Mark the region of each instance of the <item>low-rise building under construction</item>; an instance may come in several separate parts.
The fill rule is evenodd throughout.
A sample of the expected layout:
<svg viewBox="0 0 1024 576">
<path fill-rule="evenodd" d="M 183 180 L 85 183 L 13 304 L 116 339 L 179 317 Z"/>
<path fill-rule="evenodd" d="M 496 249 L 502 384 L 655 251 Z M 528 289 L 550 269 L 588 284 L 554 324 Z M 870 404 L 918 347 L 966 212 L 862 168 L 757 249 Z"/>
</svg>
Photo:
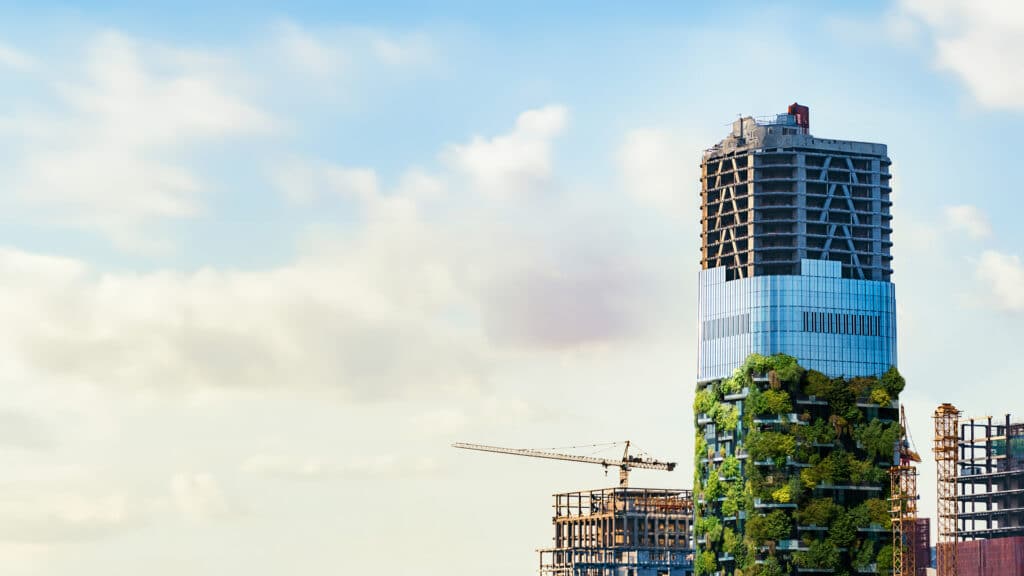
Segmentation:
<svg viewBox="0 0 1024 576">
<path fill-rule="evenodd" d="M 561 493 L 554 496 L 554 546 L 540 550 L 540 575 L 545 576 L 688 576 L 692 574 L 693 543 L 692 539 L 693 507 L 692 492 L 688 490 L 629 488 L 610 488 L 596 490 Z"/>
<path fill-rule="evenodd" d="M 999 419 L 990 416 L 960 419 L 960 411 L 946 403 L 936 411 L 936 447 L 938 499 L 939 538 L 937 546 L 937 563 L 939 576 L 958 574 L 976 576 L 1024 576 L 1024 422 L 1015 422 L 1009 413 Z"/>
<path fill-rule="evenodd" d="M 1014 422 L 1008 413 L 1003 418 L 995 419 L 991 417 L 965 419 L 960 424 L 960 461 L 957 490 L 959 537 L 964 541 L 995 537 L 1024 535 L 1024 423 Z"/>
</svg>

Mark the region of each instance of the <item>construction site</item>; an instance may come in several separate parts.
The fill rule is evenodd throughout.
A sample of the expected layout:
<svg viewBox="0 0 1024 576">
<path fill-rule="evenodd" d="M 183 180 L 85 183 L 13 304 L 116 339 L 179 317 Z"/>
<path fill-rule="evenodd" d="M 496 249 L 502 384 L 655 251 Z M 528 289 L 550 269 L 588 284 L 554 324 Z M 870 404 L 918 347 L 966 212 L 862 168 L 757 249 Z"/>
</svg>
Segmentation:
<svg viewBox="0 0 1024 576">
<path fill-rule="evenodd" d="M 908 416 L 899 398 L 907 384 L 897 368 L 896 300 L 892 276 L 891 164 L 886 144 L 813 137 L 810 131 L 810 108 L 793 102 L 782 115 L 738 118 L 726 138 L 704 151 L 701 166 L 701 269 L 698 276 L 698 366 L 693 408 L 696 454 L 691 488 L 641 489 L 629 485 L 630 469 L 672 471 L 677 464 L 631 454 L 628 441 L 620 457 L 596 457 L 551 450 L 522 449 L 458 443 L 455 448 L 599 465 L 620 470 L 618 487 L 555 493 L 551 544 L 538 549 L 538 575 L 547 576 L 766 576 L 882 574 L 897 576 L 1024 576 L 1024 419 L 966 416 L 953 404 L 942 404 L 932 412 L 936 494 L 920 494 L 918 479 L 923 460 L 909 432 Z M 921 517 L 922 498 L 936 503 L 936 518 Z"/>
<path fill-rule="evenodd" d="M 902 576 L 1024 576 L 1024 422 L 1014 421 L 1011 416 L 967 418 L 952 404 L 942 404 L 932 415 L 935 433 L 932 447 L 936 468 L 937 539 L 933 548 L 931 540 L 932 519 L 919 517 L 918 467 L 922 461 L 909 437 L 905 412 L 900 408 L 897 439 L 893 446 L 893 460 L 888 467 L 887 506 L 888 526 L 876 522 L 858 530 L 856 548 L 877 550 L 881 556 L 859 566 L 857 573 Z M 453 447 L 478 451 L 593 464 L 619 469 L 619 486 L 553 494 L 552 545 L 537 549 L 539 576 L 690 576 L 696 573 L 731 574 L 727 567 L 738 559 L 735 550 L 717 550 L 714 557 L 721 570 L 703 571 L 695 567 L 701 550 L 709 548 L 711 536 L 695 528 L 695 504 L 707 505 L 706 494 L 698 499 L 689 489 L 637 488 L 628 486 L 630 469 L 674 470 L 674 463 L 630 455 L 627 441 L 622 458 L 603 458 L 548 451 L 459 443 Z M 750 563 L 760 567 L 787 550 L 797 573 L 828 573 L 832 570 L 800 565 L 800 553 L 807 553 L 826 531 L 807 515 L 793 528 L 793 540 L 787 531 L 768 543 L 773 553 Z M 843 492 L 864 492 L 865 487 L 826 485 L 828 498 L 847 503 L 865 502 L 863 496 L 851 501 Z M 748 515 L 741 510 L 732 525 L 739 526 L 738 518 L 749 520 L 774 508 L 762 499 Z M 715 447 L 703 461 L 724 463 L 729 455 Z M 754 382 L 770 386 L 769 376 L 755 376 Z M 729 499 L 727 493 L 714 498 L 721 505 Z M 740 460 L 749 459 L 749 453 L 738 451 Z M 728 475 L 718 475 L 718 482 L 728 482 Z"/>
<path fill-rule="evenodd" d="M 555 494 L 554 546 L 540 550 L 539 574 L 547 576 L 629 576 L 680 576 L 691 573 L 693 508 L 691 491 L 634 488 L 612 488 L 578 492 Z"/>
<path fill-rule="evenodd" d="M 1009 413 L 998 419 L 991 416 L 967 418 L 953 405 L 944 404 L 935 411 L 935 454 L 937 466 L 938 518 L 938 539 L 936 549 L 937 571 L 938 575 L 983 576 L 1024 576 L 1024 422 L 1014 421 Z"/>
<path fill-rule="evenodd" d="M 629 473 L 633 468 L 668 471 L 673 471 L 677 464 L 629 454 L 631 442 L 625 441 L 622 458 L 603 458 L 532 449 L 515 449 L 477 444 L 455 443 L 453 447 L 468 450 L 599 465 L 620 470 L 618 487 L 554 494 L 553 545 L 539 549 L 539 574 L 543 576 L 690 576 L 693 572 L 693 496 L 690 490 L 635 488 L 629 487 Z"/>
</svg>

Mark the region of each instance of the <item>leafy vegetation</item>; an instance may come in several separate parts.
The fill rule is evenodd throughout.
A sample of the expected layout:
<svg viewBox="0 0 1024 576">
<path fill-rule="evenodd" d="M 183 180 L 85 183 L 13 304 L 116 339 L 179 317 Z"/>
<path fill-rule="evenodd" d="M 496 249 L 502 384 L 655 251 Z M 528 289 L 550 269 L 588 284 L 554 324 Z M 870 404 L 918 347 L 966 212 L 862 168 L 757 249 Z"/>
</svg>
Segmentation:
<svg viewBox="0 0 1024 576">
<path fill-rule="evenodd" d="M 763 432 L 749 432 L 746 441 L 746 447 L 748 455 L 755 461 L 768 460 L 785 461 L 786 457 L 794 454 L 796 446 L 796 440 L 792 435 L 778 432 L 767 431 Z"/>
<path fill-rule="evenodd" d="M 729 377 L 700 388 L 694 401 L 695 412 L 708 416 L 714 426 L 699 430 L 697 442 L 696 519 L 695 533 L 706 538 L 694 560 L 697 574 L 717 573 L 735 576 L 780 576 L 800 567 L 833 570 L 835 574 L 855 574 L 857 568 L 875 564 L 883 573 L 892 549 L 881 545 L 888 534 L 878 530 L 861 530 L 871 526 L 889 528 L 887 468 L 900 433 L 892 403 L 906 384 L 894 367 L 879 377 L 835 378 L 800 367 L 795 358 L 783 355 L 765 356 L 754 354 Z M 849 485 L 878 487 L 876 491 L 848 490 Z M 801 542 L 797 551 L 788 542 Z"/>
</svg>

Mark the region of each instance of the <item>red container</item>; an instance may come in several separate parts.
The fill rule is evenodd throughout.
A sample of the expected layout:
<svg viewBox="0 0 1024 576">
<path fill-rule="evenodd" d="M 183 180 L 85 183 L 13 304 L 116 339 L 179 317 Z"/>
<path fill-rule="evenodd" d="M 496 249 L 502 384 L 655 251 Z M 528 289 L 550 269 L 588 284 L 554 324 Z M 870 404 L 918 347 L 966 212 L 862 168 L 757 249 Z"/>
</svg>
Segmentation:
<svg viewBox="0 0 1024 576">
<path fill-rule="evenodd" d="M 803 128 L 805 132 L 809 132 L 809 107 L 801 105 L 795 102 L 788 107 L 788 114 L 796 117 L 796 121 L 797 125 Z"/>
<path fill-rule="evenodd" d="M 925 576 L 927 568 L 930 564 L 930 518 L 920 518 L 915 521 L 913 540 L 913 547 L 915 559 L 915 576 Z"/>
<path fill-rule="evenodd" d="M 957 549 L 957 561 L 959 575 L 982 576 L 1024 576 L 1024 536 L 1016 536 L 983 540 L 979 540 L 959 543 Z"/>
</svg>

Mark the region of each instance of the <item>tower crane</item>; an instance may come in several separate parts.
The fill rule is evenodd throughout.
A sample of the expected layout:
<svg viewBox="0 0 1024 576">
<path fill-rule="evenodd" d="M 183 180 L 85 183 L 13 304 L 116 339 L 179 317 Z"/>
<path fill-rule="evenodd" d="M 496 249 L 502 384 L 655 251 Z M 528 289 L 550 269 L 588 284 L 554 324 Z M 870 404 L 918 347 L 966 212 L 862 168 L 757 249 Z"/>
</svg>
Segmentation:
<svg viewBox="0 0 1024 576">
<path fill-rule="evenodd" d="M 912 465 L 912 462 L 920 463 L 922 461 L 920 456 L 916 450 L 909 432 L 904 406 L 900 405 L 900 435 L 898 451 L 899 451 L 899 465 Z"/>
<path fill-rule="evenodd" d="M 914 532 L 916 527 L 918 494 L 916 484 L 917 470 L 914 464 L 922 461 L 914 446 L 910 437 L 904 406 L 900 405 L 899 437 L 894 446 L 894 461 L 890 471 L 891 488 L 890 502 L 893 560 L 893 576 L 911 576 L 915 574 L 916 561 L 914 547 Z"/>
<path fill-rule="evenodd" d="M 496 453 L 549 459 L 576 462 L 596 464 L 603 466 L 606 470 L 610 467 L 619 467 L 619 486 L 624 488 L 628 486 L 629 471 L 634 468 L 671 471 L 675 469 L 676 463 L 659 461 L 652 458 L 647 458 L 629 455 L 630 443 L 627 439 L 621 460 L 588 456 L 583 456 L 533 449 L 518 449 L 467 443 L 453 443 L 452 447 L 456 448 Z"/>
</svg>

